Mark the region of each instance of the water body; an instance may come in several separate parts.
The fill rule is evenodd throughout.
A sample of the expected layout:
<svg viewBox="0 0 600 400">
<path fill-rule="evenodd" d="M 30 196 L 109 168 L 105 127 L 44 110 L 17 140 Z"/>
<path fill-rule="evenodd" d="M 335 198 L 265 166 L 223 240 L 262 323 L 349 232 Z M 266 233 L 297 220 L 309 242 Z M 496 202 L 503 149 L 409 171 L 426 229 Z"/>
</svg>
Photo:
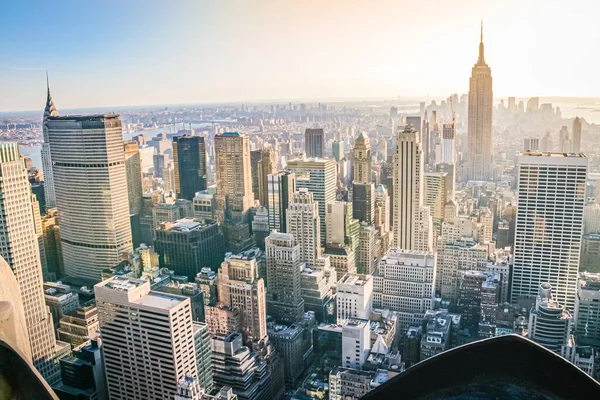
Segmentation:
<svg viewBox="0 0 600 400">
<path fill-rule="evenodd" d="M 169 127 L 146 130 L 134 132 L 128 132 L 123 134 L 123 140 L 131 140 L 136 136 L 140 134 L 145 134 L 148 141 L 152 139 L 152 138 L 160 133 L 167 133 L 176 132 L 184 126 L 179 124 L 178 124 L 173 128 Z M 41 157 L 41 145 L 34 145 L 36 146 L 24 147 L 20 146 L 20 153 L 32 159 L 33 166 L 42 170 L 43 172 Z M 212 123 L 192 123 L 192 129 L 202 130 L 212 126 Z M 189 124 L 186 124 L 186 129 L 189 129 Z"/>
</svg>

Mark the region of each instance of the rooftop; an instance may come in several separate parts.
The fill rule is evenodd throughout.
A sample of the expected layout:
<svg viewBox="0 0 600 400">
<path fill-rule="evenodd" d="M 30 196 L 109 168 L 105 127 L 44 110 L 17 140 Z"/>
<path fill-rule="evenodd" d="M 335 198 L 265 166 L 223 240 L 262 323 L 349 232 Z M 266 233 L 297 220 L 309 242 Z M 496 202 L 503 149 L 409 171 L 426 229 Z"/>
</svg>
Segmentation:
<svg viewBox="0 0 600 400">
<path fill-rule="evenodd" d="M 50 121 L 56 120 L 57 121 L 102 121 L 106 119 L 112 119 L 119 118 L 120 114 L 108 113 L 110 114 L 101 114 L 79 115 L 52 116 L 49 116 L 47 119 Z"/>
<path fill-rule="evenodd" d="M 345 285 L 364 286 L 369 279 L 371 279 L 371 275 L 369 275 L 368 275 L 346 274 L 338 283 L 338 285 L 343 284 Z"/>
<path fill-rule="evenodd" d="M 529 151 L 525 151 L 520 153 L 521 156 L 531 156 L 542 157 L 565 158 L 569 157 L 572 158 L 588 158 L 582 153 L 571 153 L 553 152 Z"/>
<path fill-rule="evenodd" d="M 133 301 L 132 303 L 135 304 L 168 310 L 181 304 L 186 298 L 165 293 L 159 292 L 151 292 L 146 295 L 140 298 Z"/>
<path fill-rule="evenodd" d="M 116 276 L 111 279 L 101 282 L 97 286 L 119 291 L 128 292 L 135 289 L 145 283 L 147 281 L 143 280 L 125 277 Z"/>
</svg>

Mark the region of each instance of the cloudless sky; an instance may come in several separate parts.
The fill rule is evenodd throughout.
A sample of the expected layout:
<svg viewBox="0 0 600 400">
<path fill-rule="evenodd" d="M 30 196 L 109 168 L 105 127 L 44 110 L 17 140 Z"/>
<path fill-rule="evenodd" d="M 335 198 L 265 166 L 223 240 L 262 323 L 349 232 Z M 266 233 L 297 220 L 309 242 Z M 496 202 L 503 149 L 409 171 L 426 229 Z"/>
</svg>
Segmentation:
<svg viewBox="0 0 600 400">
<path fill-rule="evenodd" d="M 0 10 L 0 111 L 42 109 L 45 99 L 45 69 L 49 69 L 51 90 L 58 108 L 67 108 L 284 99 L 441 96 L 467 92 L 471 68 L 477 58 L 480 18 L 484 20 L 486 60 L 492 69 L 495 96 L 555 96 L 600 97 L 600 4 L 592 0 L 191 0 L 168 0 L 36 1 L 5 1 Z"/>
</svg>

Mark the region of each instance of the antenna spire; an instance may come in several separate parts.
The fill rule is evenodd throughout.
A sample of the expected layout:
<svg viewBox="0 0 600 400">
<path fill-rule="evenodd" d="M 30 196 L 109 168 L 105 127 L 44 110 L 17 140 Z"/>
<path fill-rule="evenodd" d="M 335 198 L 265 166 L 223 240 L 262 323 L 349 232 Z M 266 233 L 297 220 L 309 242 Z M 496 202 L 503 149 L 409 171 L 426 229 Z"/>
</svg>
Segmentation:
<svg viewBox="0 0 600 400">
<path fill-rule="evenodd" d="M 49 93 L 49 80 L 48 75 L 48 71 L 46 68 L 46 72 L 47 88 L 47 89 Z"/>
<path fill-rule="evenodd" d="M 481 20 L 480 42 L 479 47 L 479 55 L 477 64 L 480 65 L 485 65 L 484 53 L 483 34 L 483 20 Z"/>
</svg>

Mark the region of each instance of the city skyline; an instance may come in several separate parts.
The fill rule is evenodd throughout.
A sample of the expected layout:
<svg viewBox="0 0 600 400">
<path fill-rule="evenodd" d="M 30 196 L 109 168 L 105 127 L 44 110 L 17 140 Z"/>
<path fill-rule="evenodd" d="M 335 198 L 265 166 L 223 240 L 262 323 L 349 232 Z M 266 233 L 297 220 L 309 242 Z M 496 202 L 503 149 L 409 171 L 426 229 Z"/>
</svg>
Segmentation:
<svg viewBox="0 0 600 400">
<path fill-rule="evenodd" d="M 38 92 L 44 85 L 44 70 L 49 69 L 53 91 L 61 109 L 73 108 L 252 101 L 273 99 L 411 97 L 468 91 L 465 73 L 472 65 L 472 55 L 477 46 L 479 21 L 483 17 L 487 61 L 493 68 L 497 95 L 522 97 L 527 95 L 588 97 L 600 92 L 593 81 L 595 60 L 588 43 L 580 38 L 597 36 L 597 28 L 586 9 L 575 4 L 564 5 L 533 0 L 522 2 L 495 2 L 480 6 L 464 0 L 430 10 L 425 6 L 383 1 L 375 8 L 355 1 L 309 2 L 292 2 L 285 5 L 264 1 L 241 3 L 227 9 L 215 2 L 180 3 L 166 7 L 166 3 L 156 2 L 142 11 L 136 1 L 118 6 L 119 23 L 104 21 L 105 7 L 86 4 L 11 5 L 0 29 L 0 36 L 11 40 L 0 41 L 0 87 L 14 94 L 10 99 L 0 99 L 0 111 L 30 110 L 39 108 Z M 59 46 L 46 46 L 34 37 L 50 36 Z M 114 56 L 106 56 L 99 46 L 110 46 Z M 559 48 L 569 49 L 569 58 L 556 53 Z M 562 26 L 578 26 L 577 30 L 556 30 Z M 58 23 L 61 18 L 71 20 L 69 24 Z M 457 17 L 462 21 L 461 29 L 456 25 Z M 252 58 L 252 64 L 239 61 Z"/>
</svg>

